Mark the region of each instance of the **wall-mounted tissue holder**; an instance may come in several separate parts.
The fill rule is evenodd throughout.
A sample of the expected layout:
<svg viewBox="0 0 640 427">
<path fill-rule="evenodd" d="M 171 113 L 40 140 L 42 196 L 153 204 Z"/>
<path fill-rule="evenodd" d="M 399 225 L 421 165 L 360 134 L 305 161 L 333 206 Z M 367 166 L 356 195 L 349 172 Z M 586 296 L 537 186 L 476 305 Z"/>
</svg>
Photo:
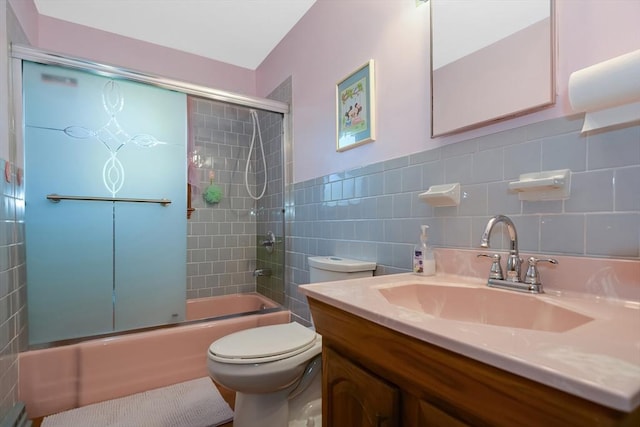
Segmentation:
<svg viewBox="0 0 640 427">
<path fill-rule="evenodd" d="M 571 172 L 568 168 L 564 170 L 546 171 L 534 173 L 521 174 L 519 180 L 508 183 L 508 190 L 519 193 L 519 199 L 529 201 L 554 200 L 561 200 L 569 198 L 570 192 L 570 184 Z"/>
<path fill-rule="evenodd" d="M 429 190 L 423 193 L 419 194 L 419 197 L 428 203 L 433 206 L 458 206 L 460 202 L 460 183 L 454 183 L 452 184 L 447 184 L 430 186 Z"/>
</svg>

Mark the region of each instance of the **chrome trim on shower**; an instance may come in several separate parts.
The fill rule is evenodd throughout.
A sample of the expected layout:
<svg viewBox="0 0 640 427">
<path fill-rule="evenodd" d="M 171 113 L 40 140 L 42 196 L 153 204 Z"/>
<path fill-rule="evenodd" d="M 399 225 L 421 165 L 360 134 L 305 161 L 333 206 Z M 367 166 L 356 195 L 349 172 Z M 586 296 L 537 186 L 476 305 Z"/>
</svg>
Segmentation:
<svg viewBox="0 0 640 427">
<path fill-rule="evenodd" d="M 9 77 L 12 82 L 10 89 L 10 96 L 15 90 L 15 96 L 10 97 L 11 114 L 9 126 L 15 131 L 17 142 L 23 141 L 22 110 L 22 65 L 24 61 L 61 66 L 103 76 L 125 79 L 187 94 L 240 107 L 250 108 L 279 114 L 282 119 L 282 143 L 284 147 L 281 154 L 283 158 L 285 196 L 288 204 L 273 209 L 273 214 L 282 216 L 283 228 L 290 226 L 283 220 L 287 212 L 293 212 L 292 181 L 293 174 L 292 151 L 292 121 L 289 103 L 271 99 L 243 95 L 148 74 L 130 69 L 111 66 L 75 57 L 70 57 L 65 54 L 42 50 L 25 45 L 11 44 L 9 52 L 11 60 Z M 45 348 L 93 339 L 101 336 L 87 336 L 68 340 L 39 344 L 32 344 L 29 349 Z M 136 330 L 107 333 L 103 336 L 113 337 L 148 330 L 177 326 L 178 324 L 171 323 L 167 325 L 152 326 Z M 260 313 L 286 310 L 282 307 L 262 309 Z M 221 316 L 223 318 L 251 315 L 257 312 Z M 178 323 L 183 324 L 199 323 L 202 319 Z M 14 153 L 16 149 L 10 142 L 9 150 Z M 285 243 L 283 234 L 281 244 Z M 291 81 L 291 76 L 284 80 Z M 284 100 L 290 99 L 290 94 Z"/>
<path fill-rule="evenodd" d="M 83 59 L 72 57 L 57 53 L 20 45 L 11 44 L 11 54 L 13 58 L 46 64 L 59 65 L 92 72 L 109 77 L 121 77 L 167 89 L 180 91 L 184 93 L 241 106 L 249 107 L 284 114 L 289 112 L 289 104 L 278 101 L 234 93 L 148 74 L 129 69 L 107 65 Z"/>
</svg>

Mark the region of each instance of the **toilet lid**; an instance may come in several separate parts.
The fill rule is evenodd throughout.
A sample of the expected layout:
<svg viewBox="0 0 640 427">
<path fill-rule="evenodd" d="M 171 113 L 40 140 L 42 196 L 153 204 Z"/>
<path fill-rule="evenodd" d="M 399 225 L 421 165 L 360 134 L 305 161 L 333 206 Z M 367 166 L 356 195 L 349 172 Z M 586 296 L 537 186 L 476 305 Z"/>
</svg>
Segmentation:
<svg viewBox="0 0 640 427">
<path fill-rule="evenodd" d="M 296 322 L 273 325 L 247 329 L 222 337 L 211 344 L 209 348 L 209 355 L 215 360 L 223 361 L 227 363 L 259 363 L 278 360 L 298 354 L 312 347 L 316 340 L 316 333 Z"/>
</svg>

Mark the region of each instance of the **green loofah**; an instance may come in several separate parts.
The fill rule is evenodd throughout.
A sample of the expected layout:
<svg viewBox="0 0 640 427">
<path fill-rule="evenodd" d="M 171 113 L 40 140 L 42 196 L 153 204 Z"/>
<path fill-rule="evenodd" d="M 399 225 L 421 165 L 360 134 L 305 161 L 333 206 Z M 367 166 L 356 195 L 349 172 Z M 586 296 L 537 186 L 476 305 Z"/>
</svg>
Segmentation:
<svg viewBox="0 0 640 427">
<path fill-rule="evenodd" d="M 222 189 L 218 185 L 212 184 L 207 187 L 207 188 L 203 195 L 206 202 L 212 204 L 220 202 L 223 196 Z"/>
</svg>

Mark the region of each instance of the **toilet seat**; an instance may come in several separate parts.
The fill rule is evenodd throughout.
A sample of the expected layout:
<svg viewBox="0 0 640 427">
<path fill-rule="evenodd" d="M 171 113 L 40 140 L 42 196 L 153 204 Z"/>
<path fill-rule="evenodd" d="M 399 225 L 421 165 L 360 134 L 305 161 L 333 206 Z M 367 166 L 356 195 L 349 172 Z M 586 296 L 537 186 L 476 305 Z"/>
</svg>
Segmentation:
<svg viewBox="0 0 640 427">
<path fill-rule="evenodd" d="M 258 327 L 240 331 L 218 339 L 210 345 L 208 353 L 210 359 L 223 363 L 236 364 L 249 364 L 270 362 L 284 359 L 302 353 L 315 345 L 317 337 L 315 332 L 295 322 L 290 323 Z"/>
</svg>

